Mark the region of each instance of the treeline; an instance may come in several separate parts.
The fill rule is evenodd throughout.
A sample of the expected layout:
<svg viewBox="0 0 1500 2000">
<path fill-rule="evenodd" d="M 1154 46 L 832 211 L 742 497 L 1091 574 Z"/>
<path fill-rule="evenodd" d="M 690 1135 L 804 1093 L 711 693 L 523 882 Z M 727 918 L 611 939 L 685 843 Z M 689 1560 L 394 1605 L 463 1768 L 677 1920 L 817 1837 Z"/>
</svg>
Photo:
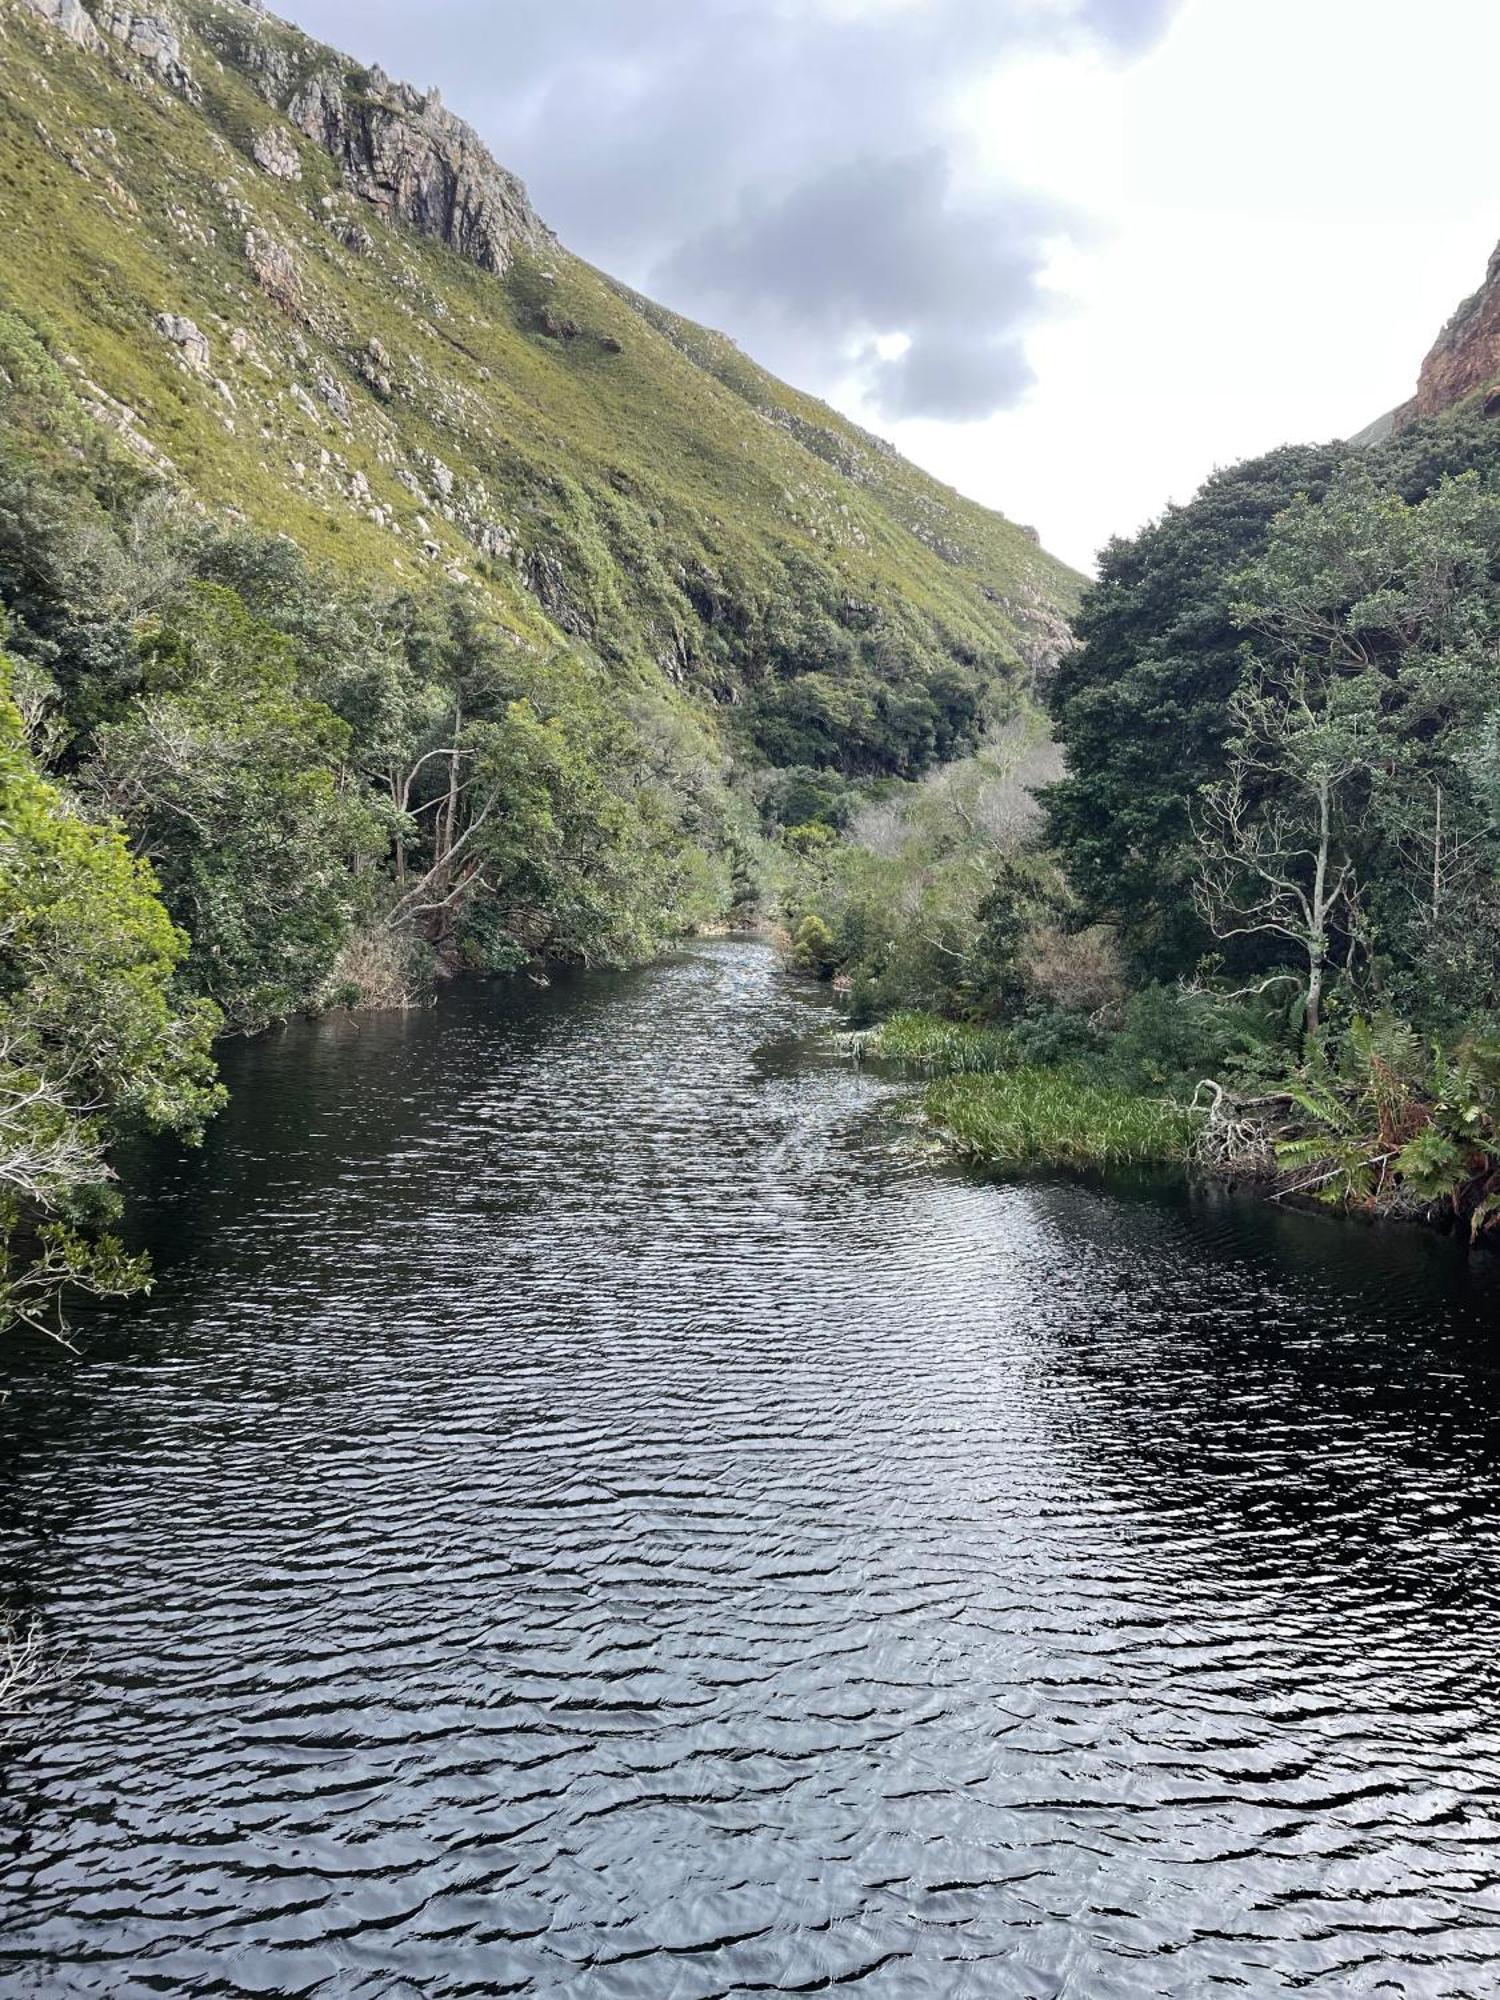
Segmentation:
<svg viewBox="0 0 1500 2000">
<path fill-rule="evenodd" d="M 210 1049 L 215 1036 L 339 1002 L 396 1004 L 421 995 L 435 970 L 505 972 L 539 957 L 594 964 L 633 963 L 758 893 L 758 815 L 701 714 L 648 673 L 632 685 L 579 647 L 534 651 L 487 615 L 483 592 L 455 584 L 384 594 L 314 571 L 291 541 L 217 524 L 86 437 L 66 435 L 51 455 L 7 444 L 0 460 L 0 1317 L 49 1324 L 62 1283 L 125 1292 L 144 1278 L 111 1235 L 110 1149 L 127 1129 L 197 1134 L 219 1102 Z"/>
<path fill-rule="evenodd" d="M 950 811 L 931 784 L 897 803 L 898 833 L 856 815 L 846 844 L 825 843 L 817 825 L 800 831 L 793 946 L 804 964 L 847 983 L 857 1020 L 904 1010 L 992 1027 L 986 1083 L 946 1094 L 946 1124 L 993 1157 L 1042 1156 L 1048 1147 L 974 1136 L 1072 1125 L 1051 1156 L 1086 1156 L 1087 1086 L 1168 1102 L 1194 1115 L 1150 1125 L 1158 1148 L 1339 1201 L 1457 1217 L 1477 1232 L 1500 1211 L 1500 430 L 1479 418 L 1451 417 L 1373 449 L 1287 449 L 1216 475 L 1193 501 L 1106 552 L 1077 624 L 1077 643 L 1044 693 L 1062 774 L 1033 773 L 1034 815 L 987 813 L 1003 774 L 982 759 L 949 778 Z M 942 1068 L 943 1029 L 905 1019 L 890 1041 Z M 1010 782 L 1028 778 L 1011 745 Z"/>
<path fill-rule="evenodd" d="M 617 620 L 600 624 L 597 644 L 524 641 L 503 614 L 507 593 L 441 576 L 403 589 L 311 564 L 293 540 L 214 516 L 121 450 L 49 348 L 14 317 L 0 314 L 0 1319 L 51 1325 L 62 1289 L 125 1293 L 146 1277 L 115 1240 L 111 1153 L 124 1134 L 142 1129 L 196 1138 L 220 1102 L 210 1053 L 215 1038 L 330 1005 L 403 1005 L 426 994 L 436 974 L 513 972 L 538 959 L 603 966 L 641 962 L 677 938 L 763 901 L 774 832 L 804 786 L 851 800 L 971 747 L 1010 661 L 973 639 L 924 644 L 915 612 L 857 601 L 812 565 L 750 601 L 694 570 L 681 580 L 737 677 L 718 710 L 654 659 L 621 653 Z"/>
</svg>

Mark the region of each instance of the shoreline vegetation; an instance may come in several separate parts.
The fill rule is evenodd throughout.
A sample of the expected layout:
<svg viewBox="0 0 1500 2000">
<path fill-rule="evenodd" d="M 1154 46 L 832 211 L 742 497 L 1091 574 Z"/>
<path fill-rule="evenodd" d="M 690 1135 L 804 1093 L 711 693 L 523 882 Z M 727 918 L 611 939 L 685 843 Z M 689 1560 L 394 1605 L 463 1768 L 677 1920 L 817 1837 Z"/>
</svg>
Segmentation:
<svg viewBox="0 0 1500 2000">
<path fill-rule="evenodd" d="M 791 963 L 835 987 L 865 1045 L 928 1079 L 927 1116 L 958 1152 L 996 1164 L 1166 1163 L 1352 1213 L 1417 1220 L 1479 1243 L 1500 1240 L 1500 427 L 1462 408 L 1370 447 L 1288 448 L 1214 475 L 1192 501 L 1106 550 L 1058 669 L 991 726 L 978 752 L 899 790 L 828 801 L 787 832 L 784 907 Z"/>
<path fill-rule="evenodd" d="M 1371 1089 L 1365 1094 L 1331 1080 L 1253 1095 L 1234 1095 L 1212 1079 L 1202 1079 L 1190 1094 L 1148 1094 L 1110 1077 L 1109 1064 L 1040 1066 L 1017 1060 L 1015 1037 L 1006 1031 L 908 1011 L 840 1038 L 843 1051 L 857 1063 L 877 1062 L 921 1080 L 922 1118 L 957 1157 L 994 1169 L 1037 1165 L 1071 1172 L 1135 1166 L 1170 1168 L 1253 1190 L 1277 1201 L 1329 1207 L 1382 1220 L 1414 1222 L 1479 1239 L 1500 1207 L 1500 1150 L 1472 1101 L 1500 1060 L 1495 1051 L 1469 1048 L 1453 1066 L 1434 1056 L 1442 1071 L 1424 1096 L 1414 1081 L 1402 1085 L 1393 1056 L 1419 1057 L 1416 1048 L 1394 1049 L 1400 1031 L 1358 1023 L 1352 1036 L 1365 1053 Z"/>
<path fill-rule="evenodd" d="M 1037 1065 L 1018 1060 L 1012 1038 L 1002 1029 L 988 1029 L 905 1012 L 872 1029 L 846 1037 L 844 1045 L 857 1062 L 876 1060 L 924 1077 L 923 1115 L 957 1154 L 981 1164 L 1000 1166 L 1032 1164 L 1074 1168 L 1177 1164 L 1189 1159 L 1199 1120 L 1190 1106 L 1136 1093 L 1074 1067 Z"/>
</svg>

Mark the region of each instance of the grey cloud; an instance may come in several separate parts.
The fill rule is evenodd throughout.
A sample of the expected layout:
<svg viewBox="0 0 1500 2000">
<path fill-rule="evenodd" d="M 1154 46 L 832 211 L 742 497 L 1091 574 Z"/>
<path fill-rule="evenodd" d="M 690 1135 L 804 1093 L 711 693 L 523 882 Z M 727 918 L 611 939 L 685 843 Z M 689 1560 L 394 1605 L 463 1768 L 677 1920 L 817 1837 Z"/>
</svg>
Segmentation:
<svg viewBox="0 0 1500 2000">
<path fill-rule="evenodd" d="M 867 390 L 887 414 L 969 419 L 1012 404 L 1028 386 L 1023 339 L 1047 307 L 1040 283 L 1048 237 L 1079 234 L 1080 221 L 1022 188 L 959 195 L 952 108 L 957 95 L 1021 54 L 1089 47 L 1125 61 L 1161 34 L 1182 0 L 637 0 L 298 0 L 292 0 L 303 26 L 418 83 L 434 81 L 530 186 L 539 208 L 571 247 L 683 310 L 723 325 L 761 358 L 808 385 L 830 389 L 860 355 Z M 894 333 L 911 343 L 897 361 L 873 358 L 871 340 Z"/>
<path fill-rule="evenodd" d="M 1040 317 L 1047 239 L 1069 226 L 1065 212 L 1020 194 L 979 202 L 955 199 L 949 163 L 937 148 L 904 158 L 861 159 L 828 170 L 777 200 L 745 200 L 738 215 L 684 243 L 662 268 L 669 289 L 701 300 L 780 347 L 778 332 L 815 332 L 826 349 L 860 354 L 866 391 L 886 414 L 976 419 L 1016 400 L 1032 379 L 1016 329 Z M 900 357 L 880 359 L 873 342 L 894 332 L 910 342 Z"/>
<path fill-rule="evenodd" d="M 1013 405 L 1032 384 L 1033 372 L 1020 337 L 950 329 L 921 333 L 901 358 L 877 363 L 870 371 L 866 387 L 876 407 L 890 417 L 924 417 L 957 422 L 978 420 Z"/>
<path fill-rule="evenodd" d="M 1082 24 L 1097 33 L 1104 42 L 1120 53 L 1129 55 L 1139 54 L 1159 40 L 1179 8 L 1180 0 L 1088 0 L 1079 12 Z"/>
</svg>

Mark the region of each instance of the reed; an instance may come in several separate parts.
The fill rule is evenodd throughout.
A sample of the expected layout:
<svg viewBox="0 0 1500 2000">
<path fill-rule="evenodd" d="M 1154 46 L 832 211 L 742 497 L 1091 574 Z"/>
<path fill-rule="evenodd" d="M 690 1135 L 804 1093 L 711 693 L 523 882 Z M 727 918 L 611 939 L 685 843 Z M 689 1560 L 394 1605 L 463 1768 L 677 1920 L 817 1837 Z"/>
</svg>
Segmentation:
<svg viewBox="0 0 1500 2000">
<path fill-rule="evenodd" d="M 988 1075 L 1013 1068 L 1017 1060 L 1014 1039 L 1007 1030 L 954 1022 L 921 1012 L 902 1012 L 893 1015 L 863 1037 L 863 1055 L 895 1062 L 937 1077 Z"/>
<path fill-rule="evenodd" d="M 1196 1127 L 1195 1114 L 1179 1104 L 1124 1092 L 1063 1069 L 1020 1067 L 993 1074 L 955 1075 L 933 1085 L 925 1100 L 926 1115 L 960 1154 L 983 1163 L 1008 1165 L 1026 1163 L 1093 1168 L 1129 1165 L 1182 1163 L 1187 1157 Z"/>
</svg>

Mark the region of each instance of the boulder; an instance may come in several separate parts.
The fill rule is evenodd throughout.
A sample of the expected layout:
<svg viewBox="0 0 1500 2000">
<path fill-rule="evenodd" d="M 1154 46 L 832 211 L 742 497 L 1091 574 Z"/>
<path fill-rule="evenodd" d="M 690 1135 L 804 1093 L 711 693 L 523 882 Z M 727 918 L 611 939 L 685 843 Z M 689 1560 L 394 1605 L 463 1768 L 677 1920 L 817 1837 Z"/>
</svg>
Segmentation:
<svg viewBox="0 0 1500 2000">
<path fill-rule="evenodd" d="M 195 373 L 207 376 L 211 367 L 211 352 L 209 340 L 192 320 L 175 314 L 163 313 L 157 315 L 154 323 L 158 333 L 176 347 L 184 364 Z"/>
<path fill-rule="evenodd" d="M 340 423 L 348 425 L 351 419 L 351 409 L 347 393 L 340 382 L 329 371 L 323 370 L 316 375 L 316 386 L 320 397 Z"/>
<path fill-rule="evenodd" d="M 252 156 L 261 169 L 277 179 L 289 182 L 301 181 L 302 167 L 296 143 L 284 126 L 274 125 L 257 134 L 252 145 Z"/>
<path fill-rule="evenodd" d="M 30 10 L 55 27 L 80 47 L 93 51 L 102 47 L 102 38 L 92 18 L 83 7 L 80 0 L 23 0 Z"/>
</svg>

